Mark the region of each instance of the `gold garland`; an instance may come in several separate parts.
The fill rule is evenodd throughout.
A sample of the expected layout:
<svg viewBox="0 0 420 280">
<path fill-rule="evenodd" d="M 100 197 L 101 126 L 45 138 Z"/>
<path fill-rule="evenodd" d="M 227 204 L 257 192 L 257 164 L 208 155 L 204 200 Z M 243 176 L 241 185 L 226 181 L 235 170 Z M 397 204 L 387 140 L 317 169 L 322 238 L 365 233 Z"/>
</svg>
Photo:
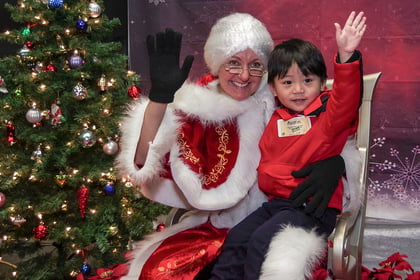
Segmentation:
<svg viewBox="0 0 420 280">
<path fill-rule="evenodd" d="M 11 267 L 15 269 L 17 268 L 17 266 L 9 262 L 5 261 L 0 258 L 0 264 L 3 264 Z"/>
</svg>

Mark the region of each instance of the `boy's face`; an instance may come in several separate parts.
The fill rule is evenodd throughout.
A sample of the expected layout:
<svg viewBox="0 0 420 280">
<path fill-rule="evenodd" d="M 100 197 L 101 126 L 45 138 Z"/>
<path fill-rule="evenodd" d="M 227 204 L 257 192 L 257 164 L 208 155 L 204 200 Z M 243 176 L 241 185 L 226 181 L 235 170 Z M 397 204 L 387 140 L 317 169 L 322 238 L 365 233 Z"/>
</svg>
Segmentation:
<svg viewBox="0 0 420 280">
<path fill-rule="evenodd" d="M 321 84 L 320 78 L 316 75 L 312 75 L 305 76 L 301 71 L 296 63 L 293 63 L 286 74 L 283 78 L 276 77 L 273 83 L 270 84 L 270 88 L 272 92 L 278 99 L 282 105 L 296 112 L 301 112 L 311 104 L 319 95 L 324 85 Z"/>
</svg>

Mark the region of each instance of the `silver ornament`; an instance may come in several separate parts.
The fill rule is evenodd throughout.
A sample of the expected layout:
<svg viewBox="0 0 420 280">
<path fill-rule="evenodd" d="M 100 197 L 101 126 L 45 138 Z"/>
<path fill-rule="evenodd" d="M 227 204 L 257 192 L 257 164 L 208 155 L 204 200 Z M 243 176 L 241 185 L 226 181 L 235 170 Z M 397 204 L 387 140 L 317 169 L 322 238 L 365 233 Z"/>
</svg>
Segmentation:
<svg viewBox="0 0 420 280">
<path fill-rule="evenodd" d="M 109 141 L 103 145 L 103 151 L 104 153 L 109 155 L 113 155 L 117 153 L 119 149 L 118 145 L 115 141 L 111 140 L 107 140 Z"/>
<path fill-rule="evenodd" d="M 85 99 L 87 96 L 87 89 L 80 83 L 78 83 L 73 89 L 73 97 L 80 100 Z"/>
<path fill-rule="evenodd" d="M 33 107 L 27 111 L 26 116 L 27 121 L 34 124 L 40 122 L 42 119 L 42 114 L 40 110 L 34 107 Z"/>
<path fill-rule="evenodd" d="M 81 144 L 84 148 L 91 147 L 96 143 L 96 137 L 93 133 L 92 131 L 85 129 L 79 136 L 79 140 Z"/>
<path fill-rule="evenodd" d="M 4 81 L 0 75 L 0 92 L 3 93 L 8 93 L 8 91 Z"/>
<path fill-rule="evenodd" d="M 31 160 L 36 160 L 41 158 L 42 156 L 41 144 L 39 144 L 36 149 L 37 150 L 33 151 L 31 158 Z"/>
<path fill-rule="evenodd" d="M 23 57 L 25 57 L 29 55 L 30 53 L 30 49 L 25 46 L 19 51 L 19 55 Z"/>
<path fill-rule="evenodd" d="M 11 216 L 10 219 L 11 223 L 14 224 L 14 225 L 19 227 L 23 225 L 26 221 L 27 220 L 19 215 L 15 216 L 17 217 Z"/>
<path fill-rule="evenodd" d="M 94 1 L 92 1 L 89 5 L 89 11 L 90 15 L 92 18 L 96 18 L 99 17 L 102 11 L 101 7 Z"/>
</svg>

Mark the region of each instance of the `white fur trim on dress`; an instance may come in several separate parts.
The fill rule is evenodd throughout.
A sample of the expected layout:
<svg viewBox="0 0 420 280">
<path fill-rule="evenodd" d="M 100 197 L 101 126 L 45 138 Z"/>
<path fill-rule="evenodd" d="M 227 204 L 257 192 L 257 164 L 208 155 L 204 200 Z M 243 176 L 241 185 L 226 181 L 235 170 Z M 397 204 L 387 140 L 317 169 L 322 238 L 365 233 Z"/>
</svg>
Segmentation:
<svg viewBox="0 0 420 280">
<path fill-rule="evenodd" d="M 306 230 L 302 228 L 291 226 L 286 226 L 275 235 L 270 244 L 268 253 L 262 267 L 260 278 L 260 280 L 276 280 L 280 279 L 297 280 L 311 279 L 312 272 L 326 254 L 326 242 L 324 238 L 320 236 L 313 230 Z"/>
<path fill-rule="evenodd" d="M 122 120 L 120 129 L 122 133 L 120 144 L 121 151 L 116 158 L 115 165 L 121 176 L 130 176 L 131 180 L 137 185 L 141 185 L 158 176 L 163 172 L 163 157 L 170 149 L 170 145 L 175 141 L 176 133 L 175 134 L 176 127 L 175 123 L 177 118 L 174 115 L 169 113 L 165 114 L 160 127 L 157 133 L 156 138 L 164 139 L 165 141 L 154 142 L 149 144 L 149 151 L 143 168 L 139 169 L 134 162 L 138 140 L 139 138 L 144 116 L 144 112 L 148 103 L 148 100 L 142 99 L 139 101 L 133 102 L 128 108 L 126 115 Z"/>
<path fill-rule="evenodd" d="M 357 147 L 356 140 L 355 136 L 350 136 L 347 141 L 345 145 L 341 154 L 345 162 L 346 180 L 343 180 L 344 184 L 343 211 L 343 212 L 347 212 L 356 213 L 359 209 L 361 205 L 362 201 L 362 191 L 360 181 L 362 161 L 360 153 Z"/>
<path fill-rule="evenodd" d="M 225 182 L 212 189 L 204 189 L 202 186 L 201 175 L 194 172 L 184 162 L 178 155 L 179 147 L 174 145 L 171 150 L 171 155 L 170 159 L 172 171 L 175 180 L 189 202 L 194 208 L 205 210 L 219 210 L 228 208 L 233 206 L 243 199 L 252 186 L 256 183 L 257 175 L 256 170 L 259 162 L 260 154 L 258 143 L 265 125 L 265 110 L 266 105 L 259 99 L 259 95 L 253 96 L 243 101 L 237 101 L 224 94 L 217 93 L 217 81 L 211 84 L 208 89 L 204 89 L 196 85 L 184 85 L 184 89 L 177 92 L 174 104 L 175 109 L 179 109 L 197 118 L 205 125 L 206 123 L 217 124 L 236 119 L 238 127 L 240 146 L 238 156 L 233 169 Z"/>
</svg>

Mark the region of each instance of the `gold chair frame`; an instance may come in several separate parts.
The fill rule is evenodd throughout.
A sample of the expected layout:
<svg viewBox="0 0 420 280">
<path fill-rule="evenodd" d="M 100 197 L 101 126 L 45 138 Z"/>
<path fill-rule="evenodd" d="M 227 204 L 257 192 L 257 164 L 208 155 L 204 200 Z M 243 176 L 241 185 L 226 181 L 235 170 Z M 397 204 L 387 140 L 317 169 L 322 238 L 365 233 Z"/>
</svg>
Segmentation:
<svg viewBox="0 0 420 280">
<path fill-rule="evenodd" d="M 363 75 L 363 97 L 361 106 L 359 112 L 359 123 L 356 137 L 358 149 L 362 160 L 361 173 L 356 187 L 360 187 L 361 200 L 360 207 L 355 211 L 345 211 L 338 217 L 336 227 L 329 239 L 332 245 L 328 249 L 328 268 L 333 275 L 335 280 L 361 280 L 363 238 L 366 208 L 367 195 L 368 163 L 369 158 L 371 113 L 371 106 L 374 92 L 382 72 Z M 327 80 L 327 87 L 331 87 L 334 80 Z"/>
</svg>

